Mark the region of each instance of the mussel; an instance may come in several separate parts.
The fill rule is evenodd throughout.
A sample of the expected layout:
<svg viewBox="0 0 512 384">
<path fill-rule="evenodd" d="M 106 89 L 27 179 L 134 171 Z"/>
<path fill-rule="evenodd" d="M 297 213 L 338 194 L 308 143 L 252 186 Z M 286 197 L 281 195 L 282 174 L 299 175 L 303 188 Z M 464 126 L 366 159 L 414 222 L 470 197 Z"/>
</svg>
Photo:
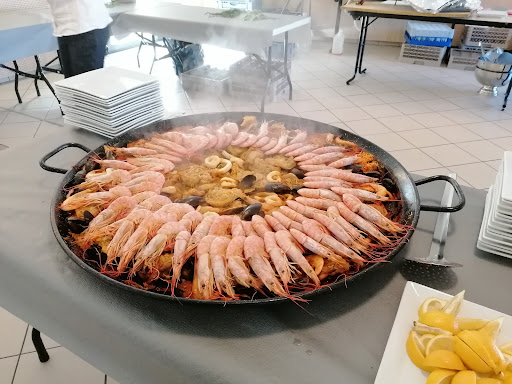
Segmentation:
<svg viewBox="0 0 512 384">
<path fill-rule="evenodd" d="M 100 165 L 91 158 L 89 158 L 86 162 L 83 168 L 83 171 L 84 169 L 85 173 L 88 173 L 96 169 L 100 169 Z"/>
<path fill-rule="evenodd" d="M 393 193 L 396 193 L 397 191 L 396 184 L 390 178 L 386 177 L 385 179 L 384 177 L 381 183 L 387 190 Z"/>
<path fill-rule="evenodd" d="M 298 195 L 298 190 L 302 189 L 303 188 L 305 187 L 303 186 L 294 186 L 292 189 L 292 194 L 297 195 Z"/>
<path fill-rule="evenodd" d="M 86 175 L 87 172 L 84 169 L 76 173 L 73 179 L 74 186 L 75 185 L 77 185 L 85 181 Z"/>
<path fill-rule="evenodd" d="M 363 173 L 367 176 L 379 179 L 381 178 L 381 174 L 377 171 L 369 171 L 371 172 Z"/>
<path fill-rule="evenodd" d="M 351 165 L 350 165 L 346 167 L 345 168 L 345 169 L 352 170 L 354 172 L 360 172 L 362 168 L 362 166 L 361 165 L 353 164 Z"/>
<path fill-rule="evenodd" d="M 203 197 L 199 196 L 190 196 L 188 197 L 176 200 L 175 203 L 181 203 L 188 204 L 195 208 L 197 208 L 203 201 Z"/>
<path fill-rule="evenodd" d="M 256 176 L 250 174 L 250 175 L 245 176 L 240 182 L 239 184 L 239 188 L 243 190 L 246 189 L 252 188 L 256 180 Z"/>
<path fill-rule="evenodd" d="M 68 225 L 71 232 L 75 234 L 79 234 L 83 232 L 87 227 L 88 226 L 88 222 L 84 220 L 81 220 L 77 218 L 69 217 L 67 220 Z"/>
<path fill-rule="evenodd" d="M 83 212 L 83 217 L 85 222 L 86 221 L 88 223 L 94 219 L 94 215 L 90 213 L 90 212 L 86 210 L 86 211 Z"/>
<path fill-rule="evenodd" d="M 300 169 L 296 168 L 292 168 L 290 171 L 290 173 L 294 174 L 297 178 L 302 179 L 305 177 L 305 173 Z"/>
<path fill-rule="evenodd" d="M 240 207 L 238 207 L 225 210 L 219 213 L 221 215 L 233 215 L 241 213 L 246 207 L 242 206 Z"/>
<path fill-rule="evenodd" d="M 287 185 L 279 183 L 267 183 L 265 186 L 265 191 L 268 192 L 279 194 L 288 194 L 292 192 L 292 191 Z"/>
<path fill-rule="evenodd" d="M 256 203 L 248 206 L 243 209 L 241 213 L 241 218 L 246 221 L 250 221 L 254 215 L 259 215 L 261 211 L 262 205 L 261 203 Z"/>
</svg>

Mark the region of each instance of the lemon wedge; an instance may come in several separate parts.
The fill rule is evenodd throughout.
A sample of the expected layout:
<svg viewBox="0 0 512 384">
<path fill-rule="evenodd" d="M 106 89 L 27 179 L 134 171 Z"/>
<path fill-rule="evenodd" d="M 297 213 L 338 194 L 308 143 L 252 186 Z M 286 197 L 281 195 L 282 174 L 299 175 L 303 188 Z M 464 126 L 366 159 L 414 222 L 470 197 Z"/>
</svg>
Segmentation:
<svg viewBox="0 0 512 384">
<path fill-rule="evenodd" d="M 427 356 L 429 355 L 436 350 L 446 350 L 453 351 L 454 349 L 454 336 L 444 335 L 439 335 L 431 339 L 426 348 L 425 353 Z"/>
<path fill-rule="evenodd" d="M 423 352 L 425 355 L 426 351 L 426 348 L 431 340 L 436 337 L 436 335 L 427 333 L 420 336 L 420 340 L 423 345 L 424 349 Z"/>
<path fill-rule="evenodd" d="M 440 298 L 430 297 L 432 298 L 427 298 L 421 305 L 418 310 L 418 316 L 422 317 L 422 313 L 423 314 L 430 311 L 437 311 L 441 310 L 446 306 L 447 302 L 446 300 L 438 299 Z"/>
<path fill-rule="evenodd" d="M 468 370 L 464 371 L 460 371 L 455 374 L 452 379 L 451 384 L 476 384 L 477 381 L 477 377 L 476 372 Z"/>
<path fill-rule="evenodd" d="M 454 330 L 454 323 L 455 319 L 453 315 L 440 311 L 430 311 L 425 313 L 419 317 L 419 322 L 426 325 L 433 327 L 442 329 L 448 331 L 452 333 Z"/>
<path fill-rule="evenodd" d="M 446 369 L 460 371 L 466 369 L 460 358 L 454 352 L 446 350 L 437 350 L 426 356 L 423 361 L 423 365 L 427 371 L 432 371 L 438 369 Z"/>
<path fill-rule="evenodd" d="M 489 320 L 478 319 L 464 318 L 456 318 L 455 321 L 455 328 L 457 332 L 459 332 L 465 330 L 479 330 L 486 326 L 489 322 Z"/>
<path fill-rule="evenodd" d="M 423 335 L 427 334 L 438 335 L 452 335 L 452 333 L 443 329 L 427 325 L 420 322 L 414 322 L 414 329 L 418 334 Z"/>
<path fill-rule="evenodd" d="M 482 373 L 488 373 L 493 372 L 491 368 L 479 355 L 457 336 L 455 336 L 453 342 L 454 340 L 454 351 L 461 359 L 466 366 L 470 369 L 477 372 Z"/>
<path fill-rule="evenodd" d="M 504 344 L 499 347 L 500 349 L 503 353 L 512 354 L 512 342 L 509 342 Z"/>
<path fill-rule="evenodd" d="M 503 320 L 503 317 L 502 317 L 495 320 L 489 322 L 481 329 L 479 331 L 480 334 L 483 335 L 491 340 L 491 342 L 495 343 L 501 328 Z"/>
<path fill-rule="evenodd" d="M 414 364 L 420 369 L 425 370 L 423 366 L 423 362 L 425 357 L 421 350 L 423 347 L 418 335 L 415 331 L 410 331 L 409 336 L 406 343 L 406 349 L 409 357 Z"/>
<path fill-rule="evenodd" d="M 452 378 L 455 374 L 456 372 L 451 370 L 441 369 L 437 369 L 432 372 L 428 377 L 426 384 L 450 384 L 452 380 Z"/>
<path fill-rule="evenodd" d="M 442 311 L 451 315 L 456 316 L 458 313 L 462 304 L 464 297 L 465 291 L 463 290 L 452 298 L 443 308 Z"/>
<path fill-rule="evenodd" d="M 458 337 L 482 359 L 495 373 L 499 373 L 501 370 L 496 363 L 492 349 L 492 347 L 489 339 L 484 337 L 477 332 L 479 331 L 470 331 L 466 330 L 459 333 Z"/>
<path fill-rule="evenodd" d="M 501 384 L 504 382 L 498 379 L 490 378 L 482 378 L 477 380 L 476 384 Z"/>
</svg>

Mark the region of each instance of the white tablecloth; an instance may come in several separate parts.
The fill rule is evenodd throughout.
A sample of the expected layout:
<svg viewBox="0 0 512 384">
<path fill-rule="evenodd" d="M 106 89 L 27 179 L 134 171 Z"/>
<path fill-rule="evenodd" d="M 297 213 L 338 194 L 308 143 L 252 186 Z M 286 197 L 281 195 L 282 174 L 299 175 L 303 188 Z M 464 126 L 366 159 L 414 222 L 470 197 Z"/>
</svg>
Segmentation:
<svg viewBox="0 0 512 384">
<path fill-rule="evenodd" d="M 48 9 L 27 9 L 29 10 L 12 11 L 0 13 L 0 63 L 8 63 L 12 61 L 57 50 L 58 48 L 57 40 L 52 33 L 51 15 Z"/>
<path fill-rule="evenodd" d="M 257 21 L 248 21 L 218 17 L 213 17 L 208 13 L 217 13 L 219 9 L 192 6 L 170 3 L 161 3 L 150 7 L 138 7 L 132 11 L 121 13 L 114 23 L 115 29 L 136 32 L 145 32 L 157 35 L 199 44 L 208 44 L 254 54 L 262 55 L 269 46 L 287 31 L 307 28 L 311 21 L 309 16 L 282 15 L 278 14 L 268 14 L 269 19 Z"/>
</svg>

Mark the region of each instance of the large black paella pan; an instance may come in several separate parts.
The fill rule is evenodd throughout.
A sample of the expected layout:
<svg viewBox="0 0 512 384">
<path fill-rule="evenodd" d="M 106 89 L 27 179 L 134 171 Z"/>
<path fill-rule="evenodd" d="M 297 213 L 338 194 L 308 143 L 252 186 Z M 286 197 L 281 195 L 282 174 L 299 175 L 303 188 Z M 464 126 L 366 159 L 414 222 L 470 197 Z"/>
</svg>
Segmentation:
<svg viewBox="0 0 512 384">
<path fill-rule="evenodd" d="M 388 187 L 394 189 L 399 199 L 395 200 L 396 222 L 408 227 L 414 228 L 418 222 L 420 211 L 454 212 L 463 208 L 465 201 L 461 188 L 456 181 L 446 176 L 436 176 L 414 182 L 410 175 L 400 163 L 387 152 L 364 138 L 329 125 L 296 117 L 272 114 L 265 114 L 265 120 L 283 123 L 289 130 L 298 129 L 313 133 L 329 132 L 355 144 L 375 157 L 384 171 Z M 47 171 L 61 173 L 65 175 L 56 192 L 51 205 L 51 221 L 54 234 L 67 255 L 82 268 L 108 283 L 141 294 L 169 300 L 179 300 L 185 302 L 217 304 L 242 304 L 280 302 L 288 299 L 267 294 L 260 294 L 240 300 L 225 301 L 221 300 L 200 300 L 170 295 L 164 284 L 156 289 L 143 289 L 101 273 L 95 263 L 88 259 L 87 254 L 70 240 L 73 229 L 70 223 L 69 214 L 59 209 L 72 187 L 78 184 L 83 177 L 84 170 L 91 171 L 94 163 L 91 158 L 105 158 L 106 154 L 103 145 L 91 151 L 91 150 L 77 143 L 67 143 L 57 148 L 45 156 L 40 163 L 41 167 Z M 228 121 L 238 123 L 247 115 L 256 115 L 253 113 L 234 112 L 230 113 L 201 114 L 180 117 L 160 122 L 130 131 L 103 144 L 112 147 L 123 147 L 132 142 L 146 138 L 156 132 L 165 132 L 178 127 L 217 124 Z M 416 186 L 437 180 L 449 182 L 455 189 L 459 201 L 457 205 L 452 207 L 440 207 L 421 205 L 419 195 Z M 378 268 L 381 263 L 370 263 L 356 272 L 328 282 L 320 287 L 294 294 L 296 297 L 307 298 L 315 294 L 345 285 L 354 279 L 359 278 Z M 47 160 L 67 147 L 79 147 L 88 153 L 72 169 L 66 170 L 52 167 L 46 164 Z M 386 254 L 381 256 L 380 261 L 388 261 L 394 258 L 413 234 L 412 229 L 403 234 L 402 241 L 387 249 Z"/>
</svg>

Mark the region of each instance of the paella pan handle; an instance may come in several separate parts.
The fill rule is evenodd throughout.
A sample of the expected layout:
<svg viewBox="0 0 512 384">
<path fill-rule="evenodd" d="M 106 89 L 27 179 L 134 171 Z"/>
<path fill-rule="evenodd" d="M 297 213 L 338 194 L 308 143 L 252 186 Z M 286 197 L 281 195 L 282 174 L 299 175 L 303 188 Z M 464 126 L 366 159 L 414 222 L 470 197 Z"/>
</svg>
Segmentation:
<svg viewBox="0 0 512 384">
<path fill-rule="evenodd" d="M 417 186 L 432 182 L 441 180 L 450 183 L 453 187 L 457 196 L 459 201 L 457 205 L 450 207 L 443 207 L 427 205 L 420 205 L 420 210 L 424 211 L 447 212 L 456 212 L 461 210 L 465 206 L 466 200 L 463 192 L 460 186 L 456 180 L 448 176 L 442 175 L 438 175 L 416 181 L 415 183 Z"/>
<path fill-rule="evenodd" d="M 40 160 L 39 164 L 41 168 L 49 172 L 65 174 L 69 171 L 68 170 L 60 168 L 49 166 L 45 162 L 58 153 L 67 148 L 73 148 L 71 147 L 79 148 L 83 150 L 88 153 L 92 150 L 83 145 L 78 143 L 66 143 L 61 145 L 47 154 Z"/>
</svg>

